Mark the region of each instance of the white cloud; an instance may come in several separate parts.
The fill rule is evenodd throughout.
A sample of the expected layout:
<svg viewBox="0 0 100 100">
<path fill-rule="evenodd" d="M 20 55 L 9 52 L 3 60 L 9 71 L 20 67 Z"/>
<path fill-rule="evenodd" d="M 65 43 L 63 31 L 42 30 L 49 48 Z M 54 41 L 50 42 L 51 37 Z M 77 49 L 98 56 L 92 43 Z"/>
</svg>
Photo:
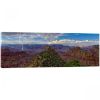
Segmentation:
<svg viewBox="0 0 100 100">
<path fill-rule="evenodd" d="M 4 33 L 6 34 L 2 35 L 3 36 L 2 39 L 2 43 L 5 44 L 23 44 L 21 43 L 26 44 L 38 44 L 36 43 L 42 44 L 49 43 L 47 42 L 53 41 L 59 37 L 60 36 L 64 34 L 58 33 L 49 33 L 51 34 L 47 33 L 24 33 L 20 34 L 18 33 L 10 35 L 8 35 L 12 33 L 7 34 L 9 33 Z"/>
<path fill-rule="evenodd" d="M 61 44 L 71 46 L 81 46 L 79 47 L 88 46 L 95 45 L 99 44 L 99 41 L 85 40 L 74 40 L 68 39 L 64 39 L 62 40 L 57 40 L 49 42 L 49 44 Z"/>
<path fill-rule="evenodd" d="M 30 39 L 25 39 L 23 40 L 2 40 L 2 44 L 45 44 L 46 42 L 45 41 L 37 40 L 37 41 Z"/>
</svg>

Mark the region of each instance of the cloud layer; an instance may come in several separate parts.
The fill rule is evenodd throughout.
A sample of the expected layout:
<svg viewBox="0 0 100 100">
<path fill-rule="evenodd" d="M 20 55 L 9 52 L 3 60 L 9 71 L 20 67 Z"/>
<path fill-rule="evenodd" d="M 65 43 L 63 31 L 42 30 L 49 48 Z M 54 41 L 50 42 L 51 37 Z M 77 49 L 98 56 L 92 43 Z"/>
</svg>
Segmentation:
<svg viewBox="0 0 100 100">
<path fill-rule="evenodd" d="M 2 43 L 5 44 L 14 44 L 12 43 L 17 44 L 21 44 L 23 41 L 23 44 L 28 44 L 26 43 L 30 44 L 34 43 L 32 44 L 43 44 L 47 43 L 48 45 L 48 42 L 52 41 L 58 38 L 58 37 L 64 35 L 60 33 L 49 33 L 51 34 L 47 33 L 15 33 L 17 34 L 13 33 L 2 33 Z"/>
<path fill-rule="evenodd" d="M 2 32 L 2 44 L 59 44 L 71 46 L 78 46 L 82 47 L 83 46 L 98 45 L 99 43 L 99 41 L 97 40 L 91 40 L 83 38 L 85 39 L 83 40 L 76 39 L 79 34 L 77 34 L 73 37 L 75 37 L 75 39 L 70 39 L 67 37 L 71 35 L 73 36 L 72 34 L 58 33 L 23 33 L 11 32 L 13 33 L 8 32 L 4 32 L 3 34 Z M 84 38 L 86 35 L 85 33 Z M 60 37 L 65 37 L 63 38 Z"/>
<path fill-rule="evenodd" d="M 62 40 L 55 40 L 48 43 L 51 44 L 61 44 L 71 46 L 80 46 L 81 47 L 85 46 L 98 45 L 99 41 L 95 41 L 85 40 L 74 40 L 68 39 L 64 39 Z"/>
</svg>

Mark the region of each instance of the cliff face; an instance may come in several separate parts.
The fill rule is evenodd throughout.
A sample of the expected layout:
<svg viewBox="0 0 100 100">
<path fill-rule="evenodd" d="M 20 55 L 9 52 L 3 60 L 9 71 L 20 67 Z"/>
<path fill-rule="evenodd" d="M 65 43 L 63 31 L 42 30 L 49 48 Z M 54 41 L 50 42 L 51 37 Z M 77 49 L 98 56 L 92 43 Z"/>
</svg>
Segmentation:
<svg viewBox="0 0 100 100">
<path fill-rule="evenodd" d="M 8 49 L 2 49 L 1 56 L 1 67 L 4 68 L 8 68 L 21 67 L 26 67 L 30 62 L 31 56 L 25 52 L 23 51 L 17 52 L 13 52 Z"/>
<path fill-rule="evenodd" d="M 37 53 L 36 52 L 34 52 L 34 48 L 32 52 L 28 51 L 29 52 L 25 51 L 18 51 L 14 49 L 4 48 L 1 49 L 1 67 L 5 68 L 16 67 L 29 67 L 27 66 L 32 67 L 67 67 L 71 66 L 69 67 L 82 66 L 99 66 L 99 45 L 96 45 L 89 47 L 82 48 L 78 47 L 74 47 L 67 49 L 62 48 L 62 46 L 60 46 L 60 50 L 60 52 L 57 48 L 59 47 L 58 44 L 55 49 L 55 47 L 46 45 L 47 46 L 44 46 L 42 51 Z M 37 48 L 35 48 L 35 51 L 38 51 L 37 50 Z"/>
<path fill-rule="evenodd" d="M 79 61 L 82 66 L 98 66 L 99 64 L 99 47 L 97 46 L 93 46 L 91 49 L 90 47 L 88 51 L 84 50 L 83 49 L 79 47 L 75 47 L 71 49 L 67 52 L 62 54 L 60 54 L 63 60 L 66 61 L 74 60 L 75 59 Z"/>
</svg>

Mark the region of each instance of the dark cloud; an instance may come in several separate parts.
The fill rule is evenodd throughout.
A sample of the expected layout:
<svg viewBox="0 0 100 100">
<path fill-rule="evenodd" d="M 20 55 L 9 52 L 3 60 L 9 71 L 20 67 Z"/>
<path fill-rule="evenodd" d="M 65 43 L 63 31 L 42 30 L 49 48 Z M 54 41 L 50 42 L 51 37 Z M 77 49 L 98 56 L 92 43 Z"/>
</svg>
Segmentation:
<svg viewBox="0 0 100 100">
<path fill-rule="evenodd" d="M 2 32 L 2 35 L 9 35 L 7 36 L 12 35 L 24 34 L 27 35 L 35 35 L 40 34 L 45 35 L 50 34 L 48 35 L 52 34 L 56 34 L 54 35 L 62 34 L 60 33 L 49 33 L 51 34 L 47 33 L 44 33 L 40 32 L 42 33 L 38 32 L 33 32 L 35 33 L 31 32 Z"/>
</svg>

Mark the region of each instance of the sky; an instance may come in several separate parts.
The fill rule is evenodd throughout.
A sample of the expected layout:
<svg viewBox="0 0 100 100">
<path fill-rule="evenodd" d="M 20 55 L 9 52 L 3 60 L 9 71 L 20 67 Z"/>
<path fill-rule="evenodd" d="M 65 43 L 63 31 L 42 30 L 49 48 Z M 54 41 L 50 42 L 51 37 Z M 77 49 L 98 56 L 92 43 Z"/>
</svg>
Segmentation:
<svg viewBox="0 0 100 100">
<path fill-rule="evenodd" d="M 28 33 L 22 32 L 24 33 L 18 32 L 3 32 L 1 33 L 2 39 L 1 37 L 2 41 L 2 44 L 59 44 L 71 46 L 81 46 L 79 47 L 85 46 L 98 45 L 99 43 L 99 34 L 95 33 L 94 34 L 92 33 Z"/>
</svg>

